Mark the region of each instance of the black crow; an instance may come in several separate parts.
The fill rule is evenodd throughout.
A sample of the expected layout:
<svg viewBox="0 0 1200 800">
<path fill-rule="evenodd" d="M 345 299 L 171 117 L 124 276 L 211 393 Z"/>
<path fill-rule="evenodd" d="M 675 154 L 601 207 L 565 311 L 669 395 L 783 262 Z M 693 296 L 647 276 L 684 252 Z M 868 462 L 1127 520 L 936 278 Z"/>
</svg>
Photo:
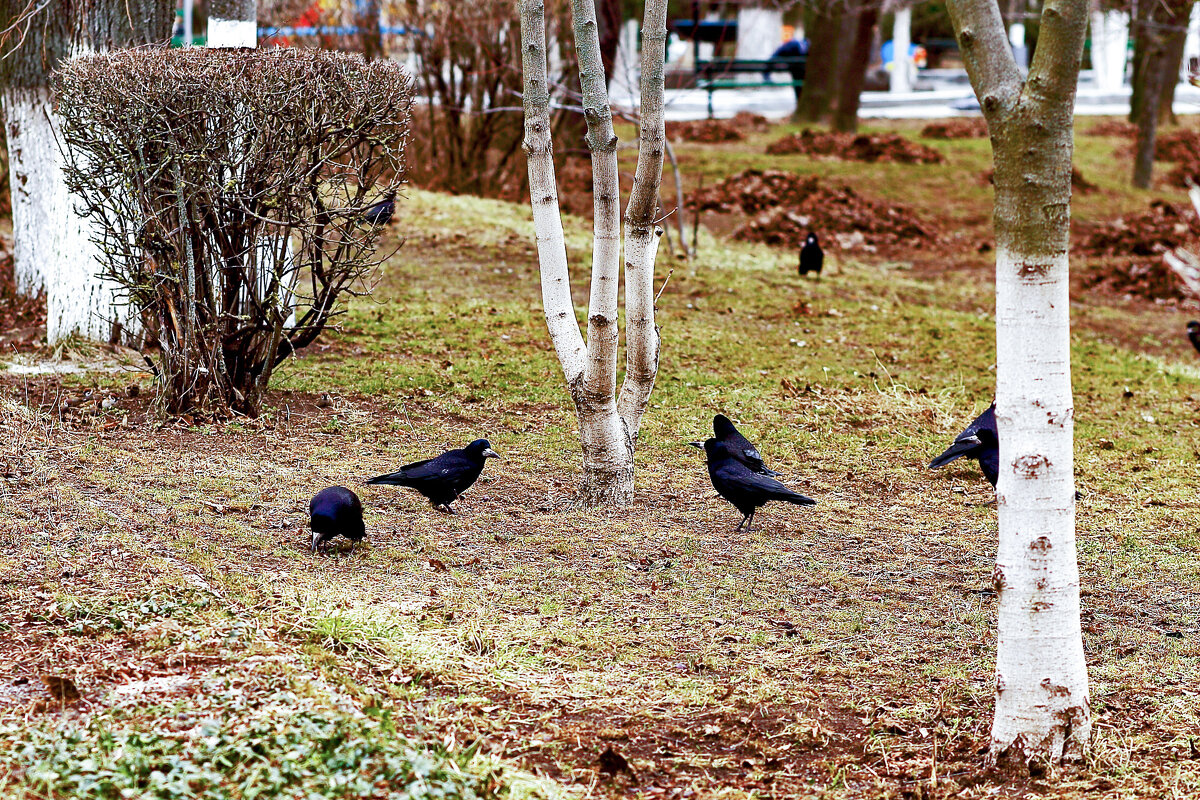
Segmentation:
<svg viewBox="0 0 1200 800">
<path fill-rule="evenodd" d="M 930 468 L 940 468 L 962 457 L 978 460 L 986 479 L 995 487 L 998 479 L 999 462 L 998 439 L 995 415 L 995 402 L 981 414 L 961 433 L 957 436 L 952 445 L 930 463 Z"/>
<path fill-rule="evenodd" d="M 780 474 L 766 467 L 760 454 L 756 447 L 739 432 L 728 417 L 722 414 L 716 414 L 713 420 L 713 430 L 715 438 L 728 448 L 733 457 L 749 468 L 753 472 L 772 477 L 776 477 Z M 703 448 L 703 442 L 697 442 L 693 445 Z"/>
<path fill-rule="evenodd" d="M 352 541 L 351 554 L 357 544 L 365 535 L 362 506 L 359 497 L 352 491 L 342 486 L 334 486 L 322 490 L 311 499 L 309 508 L 312 537 L 311 551 L 315 554 L 321 543 L 332 539 L 339 535 L 344 536 Z"/>
<path fill-rule="evenodd" d="M 1200 321 L 1193 320 L 1187 323 L 1187 336 L 1190 341 L 1196 350 L 1200 353 Z"/>
<path fill-rule="evenodd" d="M 816 505 L 816 501 L 792 491 L 773 478 L 754 472 L 738 459 L 728 446 L 712 437 L 701 443 L 691 443 L 704 449 L 711 481 L 718 494 L 735 506 L 744 516 L 735 530 L 740 530 L 745 524 L 747 532 L 752 530 L 752 522 L 758 508 L 773 500 L 806 506 Z"/>
<path fill-rule="evenodd" d="M 391 219 L 394 213 L 396 192 L 392 190 L 385 195 L 384 200 L 373 205 L 366 210 L 363 217 L 365 222 L 373 226 L 382 226 L 387 224 Z"/>
<path fill-rule="evenodd" d="M 798 272 L 802 277 L 811 272 L 815 273 L 819 279 L 823 266 L 823 251 L 819 244 L 817 234 L 809 232 L 799 254 L 799 263 Z"/>
<path fill-rule="evenodd" d="M 477 480 L 483 469 L 487 458 L 500 458 L 486 439 L 478 439 L 461 449 L 450 450 L 434 458 L 409 464 L 392 473 L 371 478 L 367 483 L 402 486 L 413 488 L 429 499 L 434 508 L 444 508 L 447 513 L 454 513 L 450 505 Z"/>
</svg>

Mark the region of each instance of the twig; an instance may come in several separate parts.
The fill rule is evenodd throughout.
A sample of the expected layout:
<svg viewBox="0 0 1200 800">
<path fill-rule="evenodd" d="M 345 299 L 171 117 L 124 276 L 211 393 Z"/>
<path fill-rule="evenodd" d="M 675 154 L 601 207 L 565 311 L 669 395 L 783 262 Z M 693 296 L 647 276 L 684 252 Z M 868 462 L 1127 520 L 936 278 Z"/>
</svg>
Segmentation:
<svg viewBox="0 0 1200 800">
<path fill-rule="evenodd" d="M 655 296 L 654 300 L 654 304 L 657 305 L 658 300 L 663 292 L 669 280 L 673 273 L 673 268 L 669 270 L 667 275 L 664 279 L 664 281 L 658 292 Z"/>
</svg>

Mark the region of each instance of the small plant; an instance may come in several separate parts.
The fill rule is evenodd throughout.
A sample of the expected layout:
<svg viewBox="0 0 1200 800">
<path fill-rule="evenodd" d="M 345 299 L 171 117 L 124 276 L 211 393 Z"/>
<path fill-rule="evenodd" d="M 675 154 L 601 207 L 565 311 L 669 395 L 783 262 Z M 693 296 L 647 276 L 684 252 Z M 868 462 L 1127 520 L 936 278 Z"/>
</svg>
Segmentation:
<svg viewBox="0 0 1200 800">
<path fill-rule="evenodd" d="M 116 283 L 137 311 L 159 354 L 153 363 L 165 412 L 231 409 L 257 416 L 273 369 L 292 353 L 312 342 L 338 310 L 338 299 L 364 291 L 364 280 L 383 258 L 375 252 L 382 224 L 370 224 L 365 212 L 374 204 L 393 197 L 403 182 L 412 83 L 399 66 L 340 53 L 282 48 L 256 51 L 146 48 L 76 58 L 54 75 L 52 86 L 63 124 L 61 134 L 67 186 L 83 200 L 78 211 L 93 220 L 104 276 Z"/>
</svg>

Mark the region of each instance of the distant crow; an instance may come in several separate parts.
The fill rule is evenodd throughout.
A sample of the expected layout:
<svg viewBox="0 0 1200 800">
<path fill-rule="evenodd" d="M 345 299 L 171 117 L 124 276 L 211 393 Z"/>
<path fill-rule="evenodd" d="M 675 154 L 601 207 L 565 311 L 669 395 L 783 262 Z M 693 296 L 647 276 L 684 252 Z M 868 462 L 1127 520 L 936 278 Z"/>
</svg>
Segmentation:
<svg viewBox="0 0 1200 800">
<path fill-rule="evenodd" d="M 1190 341 L 1196 350 L 1200 353 L 1200 321 L 1192 320 L 1187 325 L 1187 336 Z"/>
<path fill-rule="evenodd" d="M 382 226 L 387 224 L 391 219 L 394 214 L 396 191 L 389 191 L 385 196 L 384 200 L 373 205 L 364 212 L 363 218 L 366 223 L 373 226 Z"/>
<path fill-rule="evenodd" d="M 739 432 L 728 417 L 722 414 L 716 414 L 713 420 L 713 429 L 715 438 L 729 449 L 732 456 L 754 472 L 771 477 L 776 477 L 780 474 L 766 467 L 760 454 L 756 447 Z M 698 447 L 703 448 L 703 442 L 692 443 Z"/>
<path fill-rule="evenodd" d="M 735 530 L 741 530 L 744 524 L 747 531 L 752 530 L 753 519 L 758 508 L 773 500 L 806 506 L 816 505 L 816 501 L 792 491 L 774 479 L 752 471 L 735 456 L 726 445 L 712 437 L 701 443 L 691 443 L 703 448 L 706 454 L 708 471 L 713 485 L 718 493 L 737 508 L 744 516 Z"/>
<path fill-rule="evenodd" d="M 986 479 L 995 487 L 998 479 L 999 462 L 998 439 L 995 415 L 995 402 L 980 415 L 961 433 L 957 436 L 952 445 L 930 463 L 930 468 L 940 468 L 962 457 L 978 460 Z"/>
<path fill-rule="evenodd" d="M 341 535 L 352 541 L 351 553 L 365 535 L 362 506 L 359 497 L 352 491 L 340 485 L 321 490 L 310 502 L 309 509 L 312 534 L 311 551 L 315 554 L 318 550 L 320 544 Z"/>
<path fill-rule="evenodd" d="M 811 272 L 815 273 L 819 278 L 823 268 L 823 251 L 819 244 L 817 234 L 809 232 L 799 254 L 799 262 L 798 273 L 802 277 Z"/>
<path fill-rule="evenodd" d="M 392 473 L 371 478 L 367 483 L 402 486 L 413 488 L 429 499 L 434 508 L 444 508 L 447 513 L 454 513 L 450 505 L 477 480 L 483 469 L 487 458 L 500 458 L 486 439 L 478 439 L 461 449 L 449 450 L 434 458 L 409 464 Z"/>
</svg>

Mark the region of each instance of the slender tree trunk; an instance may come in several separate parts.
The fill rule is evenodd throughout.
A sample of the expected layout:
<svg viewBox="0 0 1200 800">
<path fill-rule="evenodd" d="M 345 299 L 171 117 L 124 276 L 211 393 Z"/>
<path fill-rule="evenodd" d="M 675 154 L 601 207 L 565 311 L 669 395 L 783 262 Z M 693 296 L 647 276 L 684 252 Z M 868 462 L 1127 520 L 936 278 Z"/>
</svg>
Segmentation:
<svg viewBox="0 0 1200 800">
<path fill-rule="evenodd" d="M 583 454 L 583 476 L 578 501 L 584 505 L 628 505 L 633 499 L 633 458 L 638 424 L 653 385 L 658 347 L 653 311 L 653 266 L 657 240 L 653 220 L 663 161 L 663 63 L 665 51 L 665 0 L 648 1 L 643 29 L 642 144 L 627 222 L 628 249 L 626 262 L 630 368 L 619 400 L 616 393 L 621 235 L 616 147 L 593 0 L 573 0 L 575 44 L 579 59 L 582 96 L 593 171 L 594 207 L 593 261 L 586 343 L 580 332 L 570 293 L 569 273 L 555 181 L 549 108 L 550 104 L 544 0 L 523 0 L 521 5 L 525 124 L 531 200 L 539 258 L 544 310 L 550 335 L 578 414 Z"/>
<path fill-rule="evenodd" d="M 835 5 L 817 8 L 809 36 L 810 49 L 807 61 L 805 83 L 795 114 L 797 120 L 805 122 L 819 122 L 830 110 L 837 73 L 842 14 Z"/>
<path fill-rule="evenodd" d="M 1147 50 L 1147 60 L 1144 72 L 1136 141 L 1132 183 L 1137 188 L 1149 188 L 1152 180 L 1160 102 L 1163 94 L 1164 77 L 1162 66 L 1163 46 L 1162 37 L 1152 34 L 1148 37 Z"/>
<path fill-rule="evenodd" d="M 71 55 L 151 42 L 164 42 L 170 37 L 174 4 L 153 0 L 92 0 L 86 2 L 55 0 L 44 5 L 0 2 L 0 29 L 8 29 L 20 13 L 29 15 L 19 25 L 27 31 L 23 37 L 10 36 L 0 64 L 1 99 L 8 138 L 14 239 L 14 266 L 19 289 L 25 293 L 47 292 L 47 339 L 51 343 L 75 334 L 99 341 L 121 340 L 138 329 L 138 322 L 116 294 L 116 286 L 97 278 L 100 267 L 88 225 L 75 212 L 76 201 L 65 186 L 55 132 L 59 122 L 52 106 L 48 85 L 50 72 Z"/>
<path fill-rule="evenodd" d="M 874 29 L 879 17 L 879 7 L 873 3 L 857 8 L 854 38 L 846 52 L 845 64 L 839 88 L 839 98 L 833 120 L 833 126 L 836 130 L 851 132 L 857 131 L 859 102 L 871 56 Z M 896 56 L 895 68 L 900 69 L 903 62 Z"/>
<path fill-rule="evenodd" d="M 992 762 L 1025 770 L 1030 762 L 1053 763 L 1081 757 L 1088 746 L 1091 728 L 1090 705 L 1079 615 L 1079 584 L 1074 533 L 1073 416 L 1070 371 L 1068 252 L 1073 134 L 1073 106 L 1087 18 L 1087 0 L 1047 0 L 1043 8 L 1039 43 L 1026 81 L 1015 65 L 995 0 L 951 0 L 950 11 L 967 68 L 989 126 L 994 148 L 995 187 L 997 370 L 996 398 L 1001 467 L 997 490 L 999 545 L 993 580 L 998 596 L 998 640 L 995 713 L 990 751 Z"/>
<path fill-rule="evenodd" d="M 1173 111 L 1173 106 L 1176 87 L 1179 83 L 1187 37 L 1187 29 L 1195 0 L 1187 0 L 1175 10 L 1168 23 L 1175 28 L 1166 34 L 1165 49 L 1161 64 L 1163 69 L 1161 95 L 1158 104 L 1159 111 L 1158 120 L 1159 124 L 1176 125 L 1177 121 Z"/>
</svg>

